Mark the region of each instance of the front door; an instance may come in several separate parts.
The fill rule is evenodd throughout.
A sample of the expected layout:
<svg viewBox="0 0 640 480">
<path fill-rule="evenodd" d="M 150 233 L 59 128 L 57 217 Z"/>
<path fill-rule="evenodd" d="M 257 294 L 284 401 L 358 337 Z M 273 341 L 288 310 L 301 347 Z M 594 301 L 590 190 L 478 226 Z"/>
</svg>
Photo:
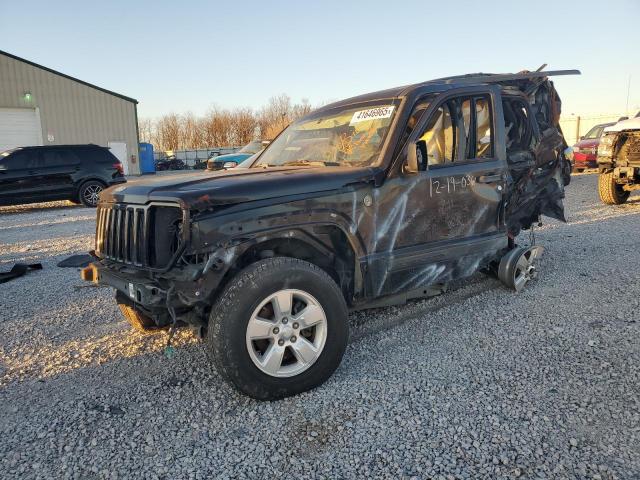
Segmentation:
<svg viewBox="0 0 640 480">
<path fill-rule="evenodd" d="M 507 240 L 503 223 L 503 192 L 507 163 L 497 154 L 494 96 L 489 89 L 483 91 L 476 88 L 457 94 L 449 94 L 428 107 L 408 139 L 408 148 L 416 148 L 416 156 L 407 156 L 402 169 L 381 187 L 385 192 L 379 197 L 387 200 L 380 206 L 383 222 L 378 221 L 377 244 L 373 255 L 374 295 L 387 295 L 415 289 L 434 283 L 451 281 L 471 274 L 505 245 Z"/>
<path fill-rule="evenodd" d="M 5 204 L 15 204 L 26 203 L 36 200 L 49 200 L 45 192 L 42 187 L 42 181 L 41 174 L 38 169 L 39 163 L 39 154 L 37 150 L 19 150 L 6 156 L 0 156 L 0 203 Z"/>
<path fill-rule="evenodd" d="M 111 141 L 107 143 L 112 154 L 122 163 L 125 176 L 128 175 L 130 170 L 128 161 L 127 152 L 127 144 L 123 142 L 117 142 Z"/>
</svg>

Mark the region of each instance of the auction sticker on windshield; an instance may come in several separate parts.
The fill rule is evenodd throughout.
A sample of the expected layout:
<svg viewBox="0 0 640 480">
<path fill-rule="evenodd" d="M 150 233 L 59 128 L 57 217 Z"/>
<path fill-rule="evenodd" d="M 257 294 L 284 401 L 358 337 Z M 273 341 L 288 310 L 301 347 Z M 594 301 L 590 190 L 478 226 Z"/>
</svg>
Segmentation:
<svg viewBox="0 0 640 480">
<path fill-rule="evenodd" d="M 392 114 L 394 106 L 382 106 L 354 112 L 350 125 L 360 122 L 380 119 L 389 118 Z"/>
</svg>

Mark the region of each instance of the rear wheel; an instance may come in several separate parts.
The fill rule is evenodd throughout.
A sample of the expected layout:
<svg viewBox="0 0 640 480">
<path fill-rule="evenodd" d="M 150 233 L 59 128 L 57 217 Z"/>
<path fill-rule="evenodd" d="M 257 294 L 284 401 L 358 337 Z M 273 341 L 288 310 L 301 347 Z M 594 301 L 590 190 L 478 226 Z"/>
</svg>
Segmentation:
<svg viewBox="0 0 640 480">
<path fill-rule="evenodd" d="M 212 309 L 208 329 L 209 352 L 218 372 L 240 391 L 254 398 L 265 400 L 279 399 L 306 391 L 319 385 L 329 378 L 338 366 L 345 351 L 348 339 L 347 306 L 339 288 L 329 275 L 315 265 L 297 259 L 280 257 L 262 260 L 249 266 L 229 282 Z"/>
<path fill-rule="evenodd" d="M 87 207 L 94 208 L 97 206 L 99 199 L 100 193 L 105 189 L 105 185 L 99 181 L 91 180 L 84 183 L 80 186 L 79 191 L 78 197 L 80 202 Z"/>
<path fill-rule="evenodd" d="M 600 173 L 598 180 L 598 189 L 600 198 L 603 203 L 610 205 L 617 205 L 625 203 L 630 196 L 630 192 L 623 190 L 623 186 L 616 183 L 613 173 Z"/>
<path fill-rule="evenodd" d="M 528 282 L 536 278 L 537 274 L 536 263 L 544 251 L 543 247 L 537 246 L 527 248 L 517 247 L 511 250 L 504 255 L 501 260 L 498 267 L 498 278 L 508 287 L 518 292 L 522 290 Z"/>
</svg>

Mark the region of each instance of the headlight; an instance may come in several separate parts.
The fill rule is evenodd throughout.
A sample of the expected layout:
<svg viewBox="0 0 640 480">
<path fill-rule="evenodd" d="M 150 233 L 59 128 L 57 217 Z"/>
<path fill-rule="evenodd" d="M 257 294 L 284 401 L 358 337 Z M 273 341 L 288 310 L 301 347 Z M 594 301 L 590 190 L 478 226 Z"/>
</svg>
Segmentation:
<svg viewBox="0 0 640 480">
<path fill-rule="evenodd" d="M 598 156 L 605 156 L 609 157 L 613 154 L 612 149 L 615 135 L 606 135 L 601 138 L 600 142 L 596 150 Z"/>
<path fill-rule="evenodd" d="M 613 144 L 614 136 L 616 135 L 606 135 L 602 137 L 600 141 L 599 146 L 607 145 L 610 146 Z"/>
</svg>

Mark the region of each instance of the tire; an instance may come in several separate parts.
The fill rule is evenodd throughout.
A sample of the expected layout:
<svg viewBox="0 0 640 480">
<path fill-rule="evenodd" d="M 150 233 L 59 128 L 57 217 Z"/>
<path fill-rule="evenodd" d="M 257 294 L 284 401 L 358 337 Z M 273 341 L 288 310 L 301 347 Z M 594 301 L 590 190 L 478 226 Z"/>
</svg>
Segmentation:
<svg viewBox="0 0 640 480">
<path fill-rule="evenodd" d="M 615 180 L 613 173 L 600 173 L 598 180 L 598 189 L 600 198 L 604 204 L 611 205 L 619 205 L 625 203 L 630 196 L 630 192 L 623 190 L 621 185 L 618 185 Z"/>
<path fill-rule="evenodd" d="M 104 190 L 105 186 L 102 182 L 94 180 L 89 180 L 81 185 L 78 191 L 78 198 L 81 203 L 85 206 L 91 208 L 95 208 L 99 200 L 100 193 Z"/>
<path fill-rule="evenodd" d="M 259 400 L 275 400 L 298 394 L 318 386 L 328 379 L 339 365 L 348 342 L 348 313 L 346 303 L 340 289 L 329 275 L 311 263 L 289 257 L 277 257 L 258 261 L 237 274 L 226 286 L 211 311 L 208 329 L 208 352 L 218 372 L 239 391 Z M 265 359 L 270 348 L 274 351 L 283 352 L 274 363 L 278 368 L 269 373 L 259 365 L 260 358 Z M 249 324 L 255 321 L 265 325 L 269 337 L 251 341 Z M 285 301 L 282 317 L 276 311 L 276 303 L 280 303 L 281 296 L 290 296 L 289 309 Z M 304 313 L 311 305 L 314 315 L 309 313 L 307 319 L 314 317 L 314 326 L 304 329 Z M 302 361 L 301 351 L 308 352 L 308 344 L 316 347 L 308 357 L 317 356 L 309 361 Z M 265 356 L 259 357 L 257 352 L 262 344 Z M 276 340 L 284 345 L 276 348 Z M 268 301 L 277 295 L 277 300 Z"/>
</svg>

